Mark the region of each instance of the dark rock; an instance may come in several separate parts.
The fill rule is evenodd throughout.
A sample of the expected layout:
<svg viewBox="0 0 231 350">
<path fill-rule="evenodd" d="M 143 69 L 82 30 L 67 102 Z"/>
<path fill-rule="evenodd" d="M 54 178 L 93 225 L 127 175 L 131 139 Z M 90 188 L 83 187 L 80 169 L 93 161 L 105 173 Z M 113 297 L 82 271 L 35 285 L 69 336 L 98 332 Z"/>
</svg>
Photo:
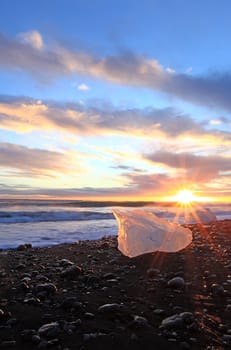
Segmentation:
<svg viewBox="0 0 231 350">
<path fill-rule="evenodd" d="M 4 316 L 4 312 L 1 308 L 0 311 L 0 319 Z"/>
<path fill-rule="evenodd" d="M 25 298 L 23 302 L 26 304 L 31 305 L 37 305 L 41 302 L 39 298 L 31 297 L 27 298 Z"/>
<path fill-rule="evenodd" d="M 151 327 L 146 318 L 136 315 L 135 314 L 134 319 L 129 325 L 129 328 L 134 329 L 146 329 Z"/>
<path fill-rule="evenodd" d="M 41 337 L 39 335 L 35 334 L 33 335 L 32 335 L 31 339 L 32 343 L 37 344 L 39 344 L 41 341 Z"/>
<path fill-rule="evenodd" d="M 95 316 L 93 313 L 87 312 L 84 314 L 84 318 L 88 319 L 92 319 L 96 317 Z"/>
<path fill-rule="evenodd" d="M 38 284 L 35 288 L 36 295 L 37 294 L 41 293 L 45 292 L 50 295 L 54 295 L 57 291 L 57 286 L 52 283 L 46 283 L 42 284 Z"/>
<path fill-rule="evenodd" d="M 147 271 L 147 277 L 150 278 L 154 278 L 158 276 L 160 272 L 160 270 L 158 269 L 153 268 L 149 268 Z"/>
<path fill-rule="evenodd" d="M 64 309 L 68 309 L 72 308 L 77 309 L 81 309 L 83 305 L 76 297 L 68 297 L 66 298 L 65 298 L 61 304 L 61 307 Z"/>
<path fill-rule="evenodd" d="M 64 267 L 71 266 L 75 265 L 74 264 L 74 263 L 67 259 L 63 259 L 60 261 L 60 265 Z"/>
<path fill-rule="evenodd" d="M 220 296 L 224 295 L 224 287 L 222 285 L 215 283 L 213 285 L 212 283 L 211 290 L 212 294 L 215 296 Z"/>
<path fill-rule="evenodd" d="M 190 330 L 190 327 L 192 331 L 197 331 L 198 329 L 197 321 L 196 320 L 194 316 L 191 312 L 184 312 L 180 314 L 176 314 L 166 318 L 163 320 L 160 327 L 169 330 L 181 330 L 186 329 Z"/>
<path fill-rule="evenodd" d="M 79 276 L 82 272 L 82 268 L 76 265 L 72 265 L 74 266 L 71 266 L 67 268 L 63 271 L 61 273 L 61 277 L 63 277 L 69 279 L 74 279 L 78 277 L 79 277 Z"/>
<path fill-rule="evenodd" d="M 106 318 L 112 319 L 115 318 L 130 318 L 130 314 L 129 310 L 126 306 L 122 304 L 113 303 L 111 304 L 106 304 L 102 305 L 98 308 L 98 312 L 103 316 Z"/>
<path fill-rule="evenodd" d="M 24 244 L 20 245 L 16 248 L 18 251 L 22 251 L 32 248 L 32 245 L 30 244 Z"/>
<path fill-rule="evenodd" d="M 60 327 L 58 322 L 53 322 L 51 323 L 42 325 L 38 330 L 39 335 L 46 338 L 53 338 L 57 336 L 60 332 Z"/>
<path fill-rule="evenodd" d="M 167 285 L 169 285 L 167 286 L 173 289 L 183 289 L 185 286 L 185 282 L 183 278 L 181 277 L 176 277 L 172 278 L 171 280 L 169 280 Z"/>
<path fill-rule="evenodd" d="M 183 318 L 176 314 L 164 319 L 161 324 L 161 328 L 162 327 L 166 329 L 182 329 L 184 325 Z"/>
</svg>

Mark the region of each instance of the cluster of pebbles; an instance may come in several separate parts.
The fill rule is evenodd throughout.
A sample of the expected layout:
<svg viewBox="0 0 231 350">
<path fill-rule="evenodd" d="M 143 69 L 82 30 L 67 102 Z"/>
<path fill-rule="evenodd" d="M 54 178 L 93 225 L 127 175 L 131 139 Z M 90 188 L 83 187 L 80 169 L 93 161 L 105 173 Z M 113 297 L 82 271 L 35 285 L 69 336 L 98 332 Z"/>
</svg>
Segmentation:
<svg viewBox="0 0 231 350">
<path fill-rule="evenodd" d="M 118 251 L 116 237 L 106 237 L 97 241 L 84 241 L 44 248 L 33 248 L 29 243 L 14 249 L 0 251 L 0 348 L 9 349 L 43 349 L 50 348 L 62 350 L 81 349 L 146 349 L 219 350 L 231 348 L 231 221 L 226 220 L 205 225 L 187 225 L 193 231 L 193 242 L 185 249 L 177 253 L 153 253 L 130 259 L 124 256 Z"/>
</svg>

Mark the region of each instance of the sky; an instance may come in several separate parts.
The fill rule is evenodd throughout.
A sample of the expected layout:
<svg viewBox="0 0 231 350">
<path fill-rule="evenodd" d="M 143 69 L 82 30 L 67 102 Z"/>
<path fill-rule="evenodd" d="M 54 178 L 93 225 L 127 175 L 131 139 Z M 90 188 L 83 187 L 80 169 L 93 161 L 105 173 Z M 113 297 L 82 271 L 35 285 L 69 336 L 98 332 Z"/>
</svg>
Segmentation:
<svg viewBox="0 0 231 350">
<path fill-rule="evenodd" d="M 230 47 L 231 27 L 230 19 L 231 5 L 230 0 L 142 0 L 93 0 L 2 0 L 0 4 L 0 198 L 43 198 L 105 200 L 135 200 L 164 201 L 174 199 L 178 191 L 184 188 L 191 190 L 200 201 L 212 201 L 231 202 L 231 51 Z"/>
</svg>

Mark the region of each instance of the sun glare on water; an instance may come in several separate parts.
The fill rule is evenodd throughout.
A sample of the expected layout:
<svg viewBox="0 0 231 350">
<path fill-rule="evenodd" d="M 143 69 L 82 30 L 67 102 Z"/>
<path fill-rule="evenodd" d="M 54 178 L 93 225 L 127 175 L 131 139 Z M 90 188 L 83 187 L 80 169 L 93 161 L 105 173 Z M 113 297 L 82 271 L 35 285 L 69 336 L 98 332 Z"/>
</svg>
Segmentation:
<svg viewBox="0 0 231 350">
<path fill-rule="evenodd" d="M 195 200 L 196 200 L 196 199 L 195 195 L 191 191 L 187 189 L 182 189 L 184 190 L 179 191 L 176 197 L 176 200 L 180 203 L 185 204 L 189 204 Z"/>
</svg>

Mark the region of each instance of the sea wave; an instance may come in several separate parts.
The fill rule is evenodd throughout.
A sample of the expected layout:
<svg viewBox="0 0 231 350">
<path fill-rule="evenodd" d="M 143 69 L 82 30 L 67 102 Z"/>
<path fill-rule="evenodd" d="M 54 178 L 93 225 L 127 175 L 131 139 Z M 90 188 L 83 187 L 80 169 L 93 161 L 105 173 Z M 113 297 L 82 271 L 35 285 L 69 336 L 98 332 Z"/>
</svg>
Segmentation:
<svg viewBox="0 0 231 350">
<path fill-rule="evenodd" d="M 73 211 L 19 211 L 15 212 L 5 211 L 0 211 L 0 223 L 9 224 L 14 223 L 25 223 L 46 222 L 53 221 L 51 222 L 70 221 L 96 220 L 114 219 L 113 213 L 108 212 L 86 211 L 79 211 L 81 212 Z"/>
</svg>

